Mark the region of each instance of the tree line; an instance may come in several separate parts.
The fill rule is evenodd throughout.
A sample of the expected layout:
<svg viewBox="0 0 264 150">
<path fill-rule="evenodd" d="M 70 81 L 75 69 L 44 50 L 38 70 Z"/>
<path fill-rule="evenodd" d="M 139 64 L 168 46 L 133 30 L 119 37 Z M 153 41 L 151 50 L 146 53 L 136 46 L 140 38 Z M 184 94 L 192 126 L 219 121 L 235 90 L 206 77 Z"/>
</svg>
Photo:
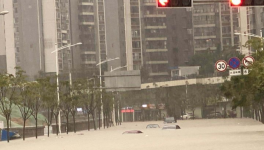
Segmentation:
<svg viewBox="0 0 264 150">
<path fill-rule="evenodd" d="M 210 105 L 214 107 L 214 111 L 215 113 L 218 102 L 222 101 L 223 94 L 220 90 L 221 85 L 218 84 L 214 85 L 209 84 L 205 85 L 199 84 L 193 85 L 179 86 L 173 87 L 163 86 L 159 87 L 154 83 L 152 84 L 156 87 L 137 91 L 128 91 L 121 93 L 122 97 L 122 106 L 139 107 L 144 114 L 144 108 L 140 107 L 144 104 L 154 104 L 156 108 L 152 110 L 156 112 L 155 120 L 159 120 L 163 119 L 162 116 L 161 111 L 159 108 L 159 104 L 165 104 L 165 108 L 167 115 L 172 117 L 179 118 L 185 113 L 186 113 L 187 109 L 193 113 L 197 107 L 201 107 L 202 113 L 202 117 L 205 118 L 207 113 L 205 108 Z M 143 122 L 145 119 L 143 117 Z"/>
<path fill-rule="evenodd" d="M 244 46 L 245 47 L 251 49 L 252 49 L 256 52 L 252 54 L 253 58 L 254 56 L 255 62 L 247 68 L 243 67 L 242 65 L 241 70 L 245 69 L 249 69 L 249 75 L 244 75 L 232 77 L 230 81 L 226 81 L 222 86 L 221 89 L 224 94 L 225 97 L 232 100 L 233 104 L 233 108 L 240 106 L 244 108 L 245 116 L 253 118 L 264 123 L 264 81 L 264 63 L 263 65 L 264 60 L 263 41 L 259 38 L 253 38 L 249 40 L 248 40 Z"/>
<path fill-rule="evenodd" d="M 100 89 L 99 80 L 95 77 L 91 79 L 83 78 L 79 78 L 71 82 L 67 80 L 59 80 L 59 96 L 60 102 L 58 102 L 56 76 L 46 76 L 40 75 L 36 80 L 31 82 L 26 80 L 25 72 L 20 67 L 16 67 L 16 75 L 0 73 L 0 114 L 4 116 L 6 120 L 6 128 L 8 133 L 10 130 L 11 116 L 13 108 L 18 106 L 23 122 L 23 140 L 25 140 L 25 136 L 26 122 L 32 115 L 35 121 L 36 137 L 37 138 L 38 117 L 41 112 L 46 112 L 46 117 L 45 121 L 48 128 L 48 137 L 49 135 L 49 129 L 55 119 L 57 131 L 58 136 L 58 123 L 59 113 L 61 111 L 66 120 L 66 131 L 68 135 L 69 121 L 69 117 L 72 116 L 73 122 L 74 132 L 76 132 L 76 122 L 77 108 L 82 108 L 87 117 L 87 130 L 90 130 L 90 117 L 92 118 L 95 130 L 97 129 L 96 124 L 97 117 L 95 118 L 96 113 L 100 114 L 103 111 L 104 115 L 103 120 L 99 114 L 98 129 L 103 123 L 104 128 L 109 126 L 113 118 L 112 117 L 114 100 L 114 96 L 112 92 L 107 92 L 103 89 Z M 103 110 L 101 109 L 101 105 L 104 105 Z M 9 133 L 7 138 L 9 143 Z"/>
</svg>

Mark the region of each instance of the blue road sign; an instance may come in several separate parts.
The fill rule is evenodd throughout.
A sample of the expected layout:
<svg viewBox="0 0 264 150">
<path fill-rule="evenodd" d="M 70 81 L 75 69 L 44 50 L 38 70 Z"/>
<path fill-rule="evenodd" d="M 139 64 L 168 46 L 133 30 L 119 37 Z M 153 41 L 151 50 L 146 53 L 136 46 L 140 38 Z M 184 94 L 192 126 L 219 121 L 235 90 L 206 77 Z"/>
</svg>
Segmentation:
<svg viewBox="0 0 264 150">
<path fill-rule="evenodd" d="M 239 58 L 235 57 L 233 57 L 229 59 L 229 67 L 233 69 L 236 69 L 240 67 L 240 62 Z"/>
</svg>

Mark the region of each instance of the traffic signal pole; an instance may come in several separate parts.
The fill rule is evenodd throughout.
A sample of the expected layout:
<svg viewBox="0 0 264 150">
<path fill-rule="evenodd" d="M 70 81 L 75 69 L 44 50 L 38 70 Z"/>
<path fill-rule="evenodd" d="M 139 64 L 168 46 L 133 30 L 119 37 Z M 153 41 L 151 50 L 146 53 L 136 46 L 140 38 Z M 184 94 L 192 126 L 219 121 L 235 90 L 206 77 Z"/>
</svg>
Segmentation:
<svg viewBox="0 0 264 150">
<path fill-rule="evenodd" d="M 196 4 L 213 3 L 230 3 L 230 6 L 233 7 L 251 7 L 260 6 L 264 6 L 264 1 L 260 0 L 249 1 L 245 0 L 190 0 L 188 4 L 181 3 L 177 0 L 157 0 L 157 7 L 159 8 L 163 8 L 170 7 L 179 8 L 183 7 L 190 8 L 192 7 L 192 4 Z M 188 0 L 184 1 L 187 2 L 187 1 Z"/>
<path fill-rule="evenodd" d="M 229 0 L 193 0 L 193 4 L 197 4 L 206 3 L 229 3 Z"/>
</svg>

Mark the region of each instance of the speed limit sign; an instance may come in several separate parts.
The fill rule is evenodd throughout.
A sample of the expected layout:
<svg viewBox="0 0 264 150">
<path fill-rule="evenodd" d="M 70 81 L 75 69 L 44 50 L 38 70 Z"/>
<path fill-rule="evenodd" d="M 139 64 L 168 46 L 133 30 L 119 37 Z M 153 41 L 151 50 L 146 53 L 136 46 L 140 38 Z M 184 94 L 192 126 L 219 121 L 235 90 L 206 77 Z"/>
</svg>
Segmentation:
<svg viewBox="0 0 264 150">
<path fill-rule="evenodd" d="M 224 72 L 227 68 L 227 62 L 223 60 L 220 60 L 216 62 L 215 65 L 216 69 L 220 72 Z"/>
</svg>

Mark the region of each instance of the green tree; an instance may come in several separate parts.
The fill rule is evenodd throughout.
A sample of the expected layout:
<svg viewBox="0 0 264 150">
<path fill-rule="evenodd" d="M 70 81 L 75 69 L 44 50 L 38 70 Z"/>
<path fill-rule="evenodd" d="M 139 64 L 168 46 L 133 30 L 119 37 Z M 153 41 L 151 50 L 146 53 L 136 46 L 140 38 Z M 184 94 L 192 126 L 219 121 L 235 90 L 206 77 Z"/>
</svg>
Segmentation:
<svg viewBox="0 0 264 150">
<path fill-rule="evenodd" d="M 80 79 L 76 81 L 74 85 L 73 96 L 79 99 L 80 103 L 80 105 L 82 105 L 86 113 L 88 122 L 87 121 L 87 126 L 88 132 L 90 129 L 90 114 L 92 113 L 90 108 L 91 100 L 92 102 L 93 90 L 93 83 L 92 83 L 88 80 L 84 79 Z M 93 110 L 94 112 L 94 109 Z"/>
<path fill-rule="evenodd" d="M 103 91 L 103 95 L 102 100 L 104 108 L 103 112 L 104 114 L 103 123 L 104 121 L 104 129 L 106 125 L 108 129 L 109 126 L 109 123 L 110 121 L 113 108 L 113 103 L 114 105 L 113 98 L 114 98 L 112 92 L 106 92 L 104 89 Z"/>
<path fill-rule="evenodd" d="M 57 107 L 58 104 L 57 99 L 57 84 L 55 82 L 55 77 L 45 77 L 44 80 L 41 85 L 43 88 L 42 100 L 43 106 L 47 111 L 47 116 L 45 120 L 47 124 L 48 128 L 48 138 L 49 136 L 49 129 L 52 124 L 53 114 L 55 107 Z"/>
<path fill-rule="evenodd" d="M 60 83 L 60 107 L 66 119 L 66 126 L 67 130 L 66 132 L 68 135 L 69 129 L 69 115 L 71 111 L 72 107 L 72 98 L 70 94 L 71 90 L 70 92 L 70 86 L 68 81 L 65 81 Z"/>
<path fill-rule="evenodd" d="M 0 74 L 0 110 L 3 115 L 6 119 L 7 132 L 9 133 L 10 126 L 9 122 L 11 118 L 11 116 L 12 110 L 15 104 L 17 103 L 19 94 L 19 89 L 22 81 L 26 80 L 25 79 L 23 75 L 22 76 L 23 72 L 19 67 L 16 67 L 16 74 L 15 76 L 11 74 Z M 7 134 L 7 142 L 9 142 L 9 134 Z"/>
<path fill-rule="evenodd" d="M 8 134 L 9 132 L 10 125 L 9 122 L 11 115 L 13 106 L 16 102 L 17 90 L 18 85 L 17 83 L 17 79 L 11 74 L 0 74 L 0 108 L 1 112 L 5 118 L 6 120 L 6 124 Z M 7 136 L 7 142 L 9 142 L 9 133 Z"/>
<path fill-rule="evenodd" d="M 263 64 L 264 58 L 264 53 L 261 49 L 263 48 L 263 43 L 261 39 L 259 38 L 253 38 L 249 40 L 248 40 L 244 46 L 247 48 L 251 48 L 255 50 L 257 52 L 253 54 L 254 59 L 255 57 L 255 62 L 249 67 L 250 71 L 249 75 L 245 75 L 236 77 L 232 77 L 230 81 L 226 81 L 222 86 L 221 89 L 225 97 L 232 100 L 233 104 L 233 108 L 235 108 L 239 106 L 244 107 L 253 108 L 255 113 L 256 112 L 260 111 L 262 115 L 261 121 L 264 123 L 264 106 L 263 108 L 264 100 L 264 95 L 263 97 L 264 91 L 264 86 L 263 82 L 264 76 L 264 68 Z"/>
<path fill-rule="evenodd" d="M 34 85 L 31 85 L 35 83 L 32 83 L 28 82 L 28 83 L 25 82 L 20 85 L 20 95 L 16 104 L 18 107 L 21 114 L 21 116 L 23 120 L 23 140 L 25 140 L 25 130 L 26 122 L 32 114 L 32 110 L 31 107 L 34 103 L 34 98 L 35 100 L 36 94 L 34 92 Z"/>
</svg>

